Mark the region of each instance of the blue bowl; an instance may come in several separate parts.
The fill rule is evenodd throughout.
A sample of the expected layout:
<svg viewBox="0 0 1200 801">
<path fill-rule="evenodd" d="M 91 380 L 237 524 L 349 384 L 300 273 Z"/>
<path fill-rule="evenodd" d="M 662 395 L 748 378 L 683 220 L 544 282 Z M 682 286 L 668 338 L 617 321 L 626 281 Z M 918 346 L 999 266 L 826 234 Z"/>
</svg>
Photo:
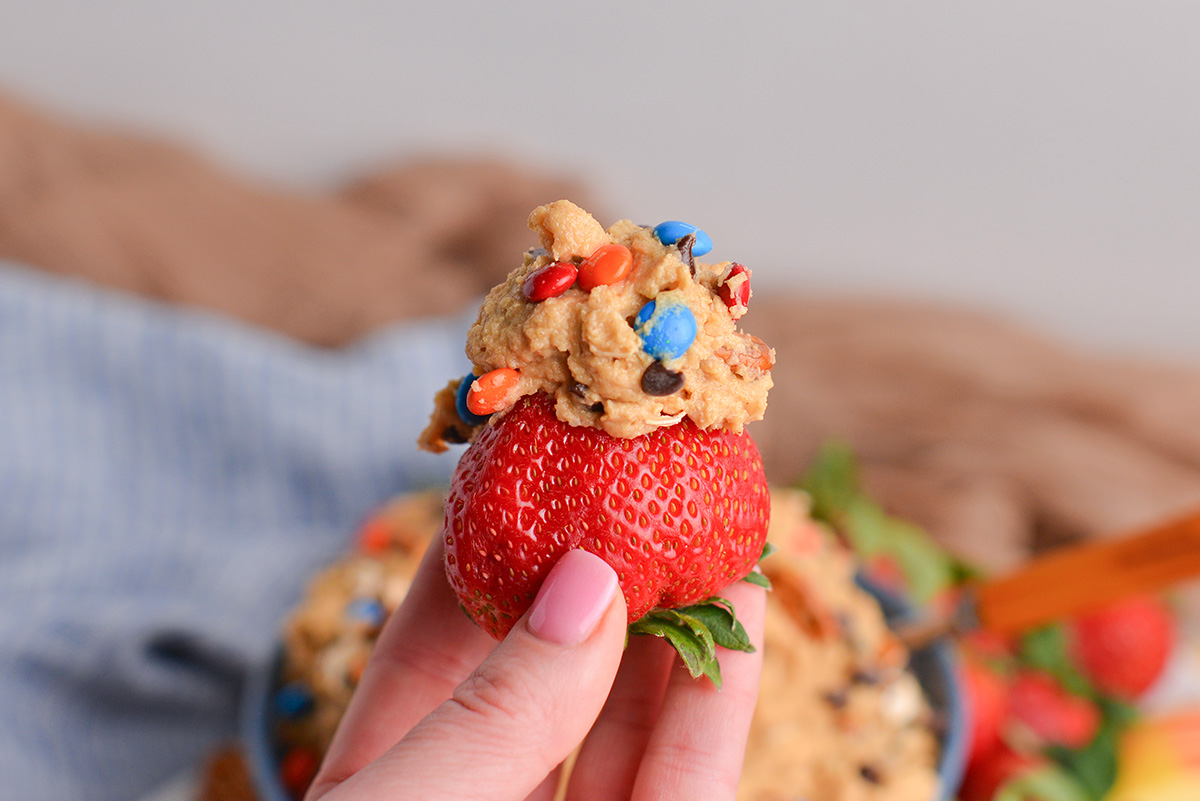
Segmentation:
<svg viewBox="0 0 1200 801">
<path fill-rule="evenodd" d="M 941 639 L 911 654 L 910 665 L 932 708 L 942 721 L 939 737 L 940 751 L 937 768 L 939 786 L 936 801 L 953 801 L 961 784 L 966 764 L 969 731 L 967 705 L 960 682 L 955 649 L 949 640 Z M 904 601 L 860 575 L 856 579 L 859 586 L 876 598 L 888 623 L 894 628 L 900 623 L 910 620 L 915 616 L 912 608 Z"/>
<path fill-rule="evenodd" d="M 966 704 L 959 681 L 954 650 L 949 642 L 938 641 L 912 654 L 911 667 L 931 706 L 943 722 L 938 763 L 939 789 L 934 801 L 952 801 L 959 787 L 965 767 L 968 731 Z M 274 733 L 277 720 L 272 700 L 279 685 L 283 656 L 281 647 L 269 663 L 251 674 L 244 689 L 240 713 L 240 730 L 243 748 L 260 801 L 293 801 L 279 779 L 279 762 Z M 906 603 L 860 576 L 857 583 L 876 598 L 889 624 L 894 625 L 910 618 L 914 612 Z"/>
</svg>

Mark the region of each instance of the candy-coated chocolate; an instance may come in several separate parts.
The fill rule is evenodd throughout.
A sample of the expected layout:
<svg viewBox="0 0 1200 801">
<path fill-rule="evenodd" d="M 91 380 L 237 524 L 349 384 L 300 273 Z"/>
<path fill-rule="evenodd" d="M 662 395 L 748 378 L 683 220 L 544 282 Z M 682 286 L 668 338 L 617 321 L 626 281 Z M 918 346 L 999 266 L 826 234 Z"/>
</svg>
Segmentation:
<svg viewBox="0 0 1200 801">
<path fill-rule="evenodd" d="M 728 274 L 718 288 L 718 294 L 728 308 L 747 307 L 751 295 L 750 278 L 750 271 L 739 263 L 733 263 L 729 269 Z"/>
<path fill-rule="evenodd" d="M 703 256 L 710 252 L 713 246 L 712 240 L 707 233 L 693 225 L 679 221 L 666 221 L 656 226 L 653 230 L 655 237 L 662 243 L 666 245 L 673 245 L 688 234 L 694 233 L 696 238 L 691 251 L 693 256 Z"/>
<path fill-rule="evenodd" d="M 642 340 L 644 351 L 656 359 L 665 360 L 677 358 L 683 355 L 692 344 L 697 334 L 697 324 L 694 314 L 685 304 L 672 301 L 666 297 L 669 293 L 665 293 L 656 300 L 648 301 L 635 317 L 635 329 Z"/>
<path fill-rule="evenodd" d="M 361 552 L 374 555 L 379 554 L 388 549 L 393 543 L 392 530 L 385 519 L 378 517 L 372 517 L 361 525 L 358 535 L 358 547 Z"/>
<path fill-rule="evenodd" d="M 516 369 L 504 367 L 491 370 L 473 381 L 467 395 L 466 404 L 469 411 L 476 415 L 488 415 L 511 405 L 517 398 L 515 391 L 520 380 L 520 374 Z"/>
<path fill-rule="evenodd" d="M 314 708 L 314 698 L 308 687 L 301 682 L 290 682 L 277 690 L 273 698 L 273 706 L 277 715 L 286 720 L 294 720 L 307 716 Z"/>
<path fill-rule="evenodd" d="M 467 399 L 472 384 L 476 378 L 473 373 L 468 373 L 462 380 L 458 388 L 456 399 L 456 409 L 459 416 L 468 426 L 482 426 L 487 420 L 487 415 L 477 415 L 468 408 Z"/>
<path fill-rule="evenodd" d="M 297 747 L 289 750 L 282 758 L 279 765 L 279 771 L 281 782 L 293 798 L 299 799 L 305 794 L 314 779 L 320 764 L 320 757 L 315 751 L 302 747 Z"/>
<path fill-rule="evenodd" d="M 525 280 L 522 287 L 522 293 L 526 300 L 536 303 L 561 295 L 565 292 L 575 283 L 578 273 L 578 269 L 573 263 L 560 261 L 543 266 L 529 275 Z"/>
<path fill-rule="evenodd" d="M 373 627 L 381 626 L 386 618 L 386 611 L 381 603 L 375 599 L 361 598 L 350 602 L 345 609 L 345 613 L 348 618 L 365 623 Z"/>
<path fill-rule="evenodd" d="M 581 263 L 578 274 L 579 287 L 588 292 L 599 286 L 618 283 L 627 277 L 632 267 L 632 253 L 626 246 L 618 244 L 608 244 L 598 248 Z"/>
<path fill-rule="evenodd" d="M 654 361 L 643 373 L 640 383 L 643 392 L 648 395 L 657 397 L 671 395 L 682 389 L 685 383 L 685 378 L 682 372 L 675 372 L 668 369 L 659 361 Z"/>
</svg>

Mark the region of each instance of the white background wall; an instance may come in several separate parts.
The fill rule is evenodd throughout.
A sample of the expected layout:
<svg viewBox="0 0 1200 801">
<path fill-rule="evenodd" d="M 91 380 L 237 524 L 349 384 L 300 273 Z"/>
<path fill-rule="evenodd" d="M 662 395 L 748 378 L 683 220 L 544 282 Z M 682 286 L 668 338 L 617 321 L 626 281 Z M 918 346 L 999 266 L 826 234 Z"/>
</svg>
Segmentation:
<svg viewBox="0 0 1200 801">
<path fill-rule="evenodd" d="M 885 0 L 878 2 L 611 2 L 607 4 L 278 0 L 175 3 L 158 0 L 0 0 L 0 82 L 64 111 L 145 125 L 199 145 L 221 159 L 270 177 L 314 186 L 328 183 L 379 160 L 415 152 L 490 151 L 578 173 L 598 185 L 608 206 L 642 222 L 681 218 L 705 227 L 718 244 L 713 257 L 746 261 L 763 281 L 946 298 L 1008 313 L 1071 338 L 1200 362 L 1200 5 L 1191 0 L 1160 2 Z"/>
</svg>

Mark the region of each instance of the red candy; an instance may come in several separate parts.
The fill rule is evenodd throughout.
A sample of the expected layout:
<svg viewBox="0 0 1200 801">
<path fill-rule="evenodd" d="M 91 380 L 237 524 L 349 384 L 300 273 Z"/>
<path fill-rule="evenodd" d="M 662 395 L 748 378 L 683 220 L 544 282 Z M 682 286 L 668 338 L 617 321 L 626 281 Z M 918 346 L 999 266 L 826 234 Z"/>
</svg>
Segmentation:
<svg viewBox="0 0 1200 801">
<path fill-rule="evenodd" d="M 288 751 L 283 757 L 279 766 L 279 774 L 282 783 L 292 797 L 298 799 L 302 798 L 315 777 L 320 764 L 320 757 L 309 748 L 298 747 Z"/>
<path fill-rule="evenodd" d="M 731 265 L 728 275 L 717 290 L 719 296 L 729 308 L 748 307 L 751 292 L 750 283 L 750 271 L 738 262 Z M 738 276 L 745 276 L 744 280 L 734 281 Z"/>
<path fill-rule="evenodd" d="M 632 254 L 628 247 L 618 244 L 608 244 L 598 248 L 580 264 L 578 279 L 580 287 L 589 292 L 599 286 L 613 284 L 622 280 L 630 273 L 632 266 Z"/>
<path fill-rule="evenodd" d="M 522 293 L 525 299 L 534 303 L 540 302 L 563 294 L 574 284 L 578 273 L 576 266 L 569 262 L 555 262 L 544 266 L 530 274 L 525 280 L 522 287 Z"/>
</svg>

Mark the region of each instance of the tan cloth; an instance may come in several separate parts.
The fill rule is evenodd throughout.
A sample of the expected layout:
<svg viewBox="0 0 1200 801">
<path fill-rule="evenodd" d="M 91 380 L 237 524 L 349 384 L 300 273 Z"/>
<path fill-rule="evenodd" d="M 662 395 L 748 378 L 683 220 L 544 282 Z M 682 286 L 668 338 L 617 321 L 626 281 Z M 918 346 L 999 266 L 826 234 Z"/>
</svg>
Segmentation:
<svg viewBox="0 0 1200 801">
<path fill-rule="evenodd" d="M 798 292 L 756 296 L 743 326 L 778 348 L 779 362 L 767 420 L 751 427 L 777 483 L 796 478 L 823 439 L 843 437 L 861 454 L 869 487 L 889 509 L 920 522 L 964 555 L 995 569 L 1011 566 L 1037 548 L 1120 529 L 1200 505 L 1200 370 L 1141 363 L 1069 348 L 987 315 L 894 301 L 817 297 Z M 500 280 L 535 239 L 523 223 L 529 210 L 550 199 L 581 196 L 577 186 L 486 161 L 424 162 L 388 169 L 324 197 L 263 186 L 229 174 L 183 150 L 135 136 L 99 132 L 64 124 L 0 95 L 0 257 L 176 303 L 207 307 L 316 344 L 339 346 L 399 317 L 450 312 Z"/>
</svg>

